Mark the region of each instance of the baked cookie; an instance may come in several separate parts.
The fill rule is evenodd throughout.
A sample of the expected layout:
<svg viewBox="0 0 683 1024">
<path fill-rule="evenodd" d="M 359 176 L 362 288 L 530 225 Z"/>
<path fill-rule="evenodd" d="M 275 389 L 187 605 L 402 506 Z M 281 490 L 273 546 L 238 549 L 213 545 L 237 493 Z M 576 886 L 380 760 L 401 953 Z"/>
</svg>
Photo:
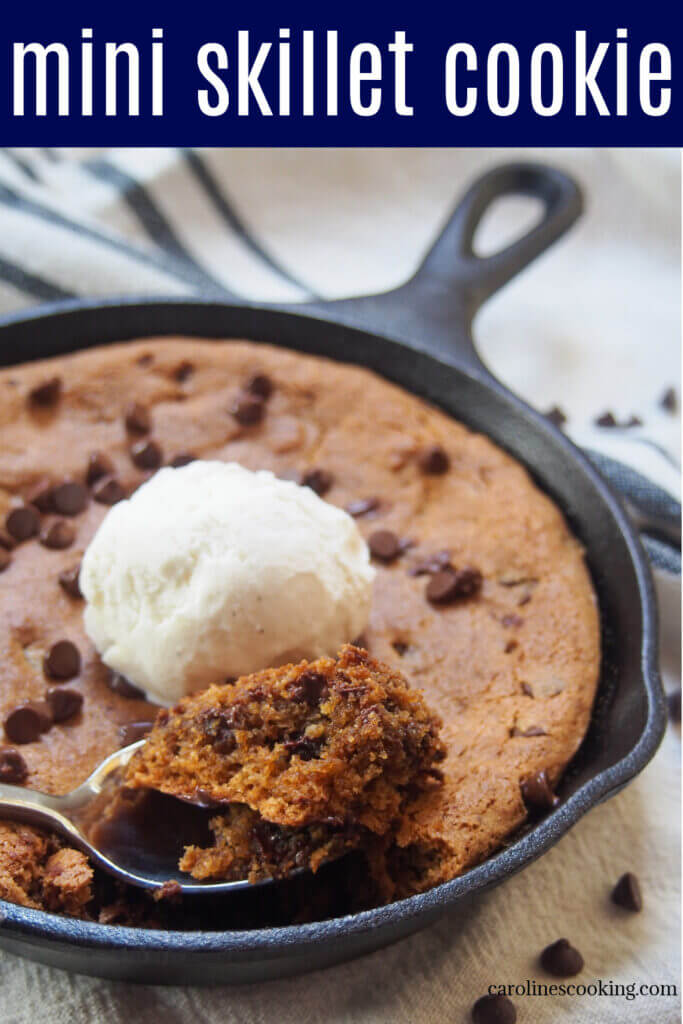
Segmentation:
<svg viewBox="0 0 683 1024">
<path fill-rule="evenodd" d="M 131 685 L 107 672 L 84 633 L 77 583 L 77 563 L 111 503 L 130 493 L 160 465 L 181 464 L 192 457 L 222 459 L 293 478 L 352 513 L 370 546 L 377 569 L 371 618 L 362 643 L 374 657 L 400 670 L 443 720 L 443 786 L 418 794 L 406 807 L 390 850 L 376 852 L 385 900 L 423 889 L 455 876 L 489 855 L 534 812 L 551 803 L 554 787 L 581 742 L 590 718 L 601 663 L 598 607 L 581 549 L 557 508 L 516 461 L 491 442 L 425 402 L 363 368 L 253 342 L 163 338 L 95 348 L 64 357 L 8 368 L 0 372 L 0 659 L 0 713 L 8 744 L 20 755 L 4 754 L 27 786 L 62 793 L 81 782 L 108 753 L 148 725 L 156 712 Z M 76 697 L 59 698 L 53 690 L 70 690 Z"/>
</svg>

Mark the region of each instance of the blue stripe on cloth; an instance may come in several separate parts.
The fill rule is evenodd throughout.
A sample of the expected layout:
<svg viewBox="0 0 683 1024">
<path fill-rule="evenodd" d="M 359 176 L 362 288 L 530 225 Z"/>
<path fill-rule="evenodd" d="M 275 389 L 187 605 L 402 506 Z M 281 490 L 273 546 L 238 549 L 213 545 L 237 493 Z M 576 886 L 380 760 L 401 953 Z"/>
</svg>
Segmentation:
<svg viewBox="0 0 683 1024">
<path fill-rule="evenodd" d="M 680 547 L 681 505 L 672 495 L 632 468 L 599 452 L 586 450 L 587 455 L 602 474 L 619 494 L 624 498 L 629 513 L 640 533 L 644 544 L 654 566 L 674 574 L 681 574 L 681 551 Z"/>
<path fill-rule="evenodd" d="M 212 289 L 229 294 L 226 288 L 197 262 L 184 246 L 171 224 L 156 204 L 149 191 L 131 175 L 105 160 L 94 158 L 82 162 L 80 166 L 95 177 L 116 189 L 154 243 L 185 266 L 189 274 L 194 277 L 200 290 Z"/>
<path fill-rule="evenodd" d="M 278 262 L 253 236 L 226 197 L 223 184 L 219 184 L 197 152 L 191 149 L 185 149 L 181 151 L 188 167 L 219 214 L 237 235 L 248 249 L 257 256 L 282 279 L 304 291 L 307 297 L 311 299 L 321 298 L 311 288 Z"/>
</svg>

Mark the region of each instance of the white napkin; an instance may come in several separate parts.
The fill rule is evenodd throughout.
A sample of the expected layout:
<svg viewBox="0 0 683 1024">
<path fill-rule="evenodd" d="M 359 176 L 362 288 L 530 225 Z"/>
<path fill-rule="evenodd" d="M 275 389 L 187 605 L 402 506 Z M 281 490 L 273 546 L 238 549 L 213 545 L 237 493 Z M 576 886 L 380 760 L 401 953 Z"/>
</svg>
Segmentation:
<svg viewBox="0 0 683 1024">
<path fill-rule="evenodd" d="M 680 419 L 659 404 L 666 388 L 680 389 L 680 168 L 678 152 L 633 150 L 210 150 L 138 149 L 103 151 L 13 150 L 0 152 L 0 315 L 68 295 L 163 294 L 241 295 L 270 301 L 369 293 L 396 286 L 414 270 L 453 204 L 473 177 L 495 164 L 516 158 L 546 160 L 574 173 L 586 190 L 587 212 L 572 233 L 486 305 L 475 324 L 478 348 L 494 373 L 542 411 L 558 404 L 568 416 L 566 429 L 577 442 L 627 464 L 677 498 L 680 492 Z M 0 1015 L 11 1022 L 70 1022 L 187 1021 L 301 1024 L 320 1021 L 435 1022 L 468 1020 L 470 1006 L 490 985 L 548 980 L 536 966 L 537 955 L 546 944 L 565 935 L 582 951 L 587 966 L 578 981 L 680 986 L 680 736 L 671 727 L 653 763 L 624 792 L 586 817 L 547 856 L 484 898 L 464 918 L 454 912 L 425 932 L 362 960 L 296 979 L 233 990 L 137 987 L 74 976 L 0 954 Z M 638 994 L 633 1000 L 618 996 L 514 997 L 520 1022 L 680 1021 L 680 998 Z M 667 689 L 680 685 L 680 585 L 674 570 L 657 574 L 662 617 L 662 668 Z M 510 199 L 482 226 L 481 247 L 490 250 L 512 238 L 533 212 L 528 201 Z M 630 917 L 609 904 L 609 890 L 627 869 L 641 877 L 645 909 Z M 595 418 L 608 410 L 621 422 L 637 415 L 643 426 L 612 430 L 594 426 Z"/>
</svg>

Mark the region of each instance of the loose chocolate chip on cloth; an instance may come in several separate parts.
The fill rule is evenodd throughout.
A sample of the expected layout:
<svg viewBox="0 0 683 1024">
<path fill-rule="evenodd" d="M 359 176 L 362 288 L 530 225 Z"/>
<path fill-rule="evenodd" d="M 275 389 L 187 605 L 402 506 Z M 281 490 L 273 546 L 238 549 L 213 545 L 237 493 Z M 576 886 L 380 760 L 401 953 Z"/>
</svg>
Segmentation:
<svg viewBox="0 0 683 1024">
<path fill-rule="evenodd" d="M 555 405 L 545 412 L 546 418 L 557 427 L 561 427 L 565 425 L 567 421 L 567 417 L 565 412 L 559 406 Z"/>
<path fill-rule="evenodd" d="M 669 713 L 669 716 L 672 722 L 680 726 L 681 722 L 681 689 L 679 686 L 677 689 L 668 694 L 667 700 Z"/>
<path fill-rule="evenodd" d="M 472 1008 L 471 1019 L 473 1024 L 514 1024 L 517 1020 L 517 1012 L 515 1006 L 507 996 L 500 994 L 488 994 L 477 1000 Z"/>
<path fill-rule="evenodd" d="M 583 970 L 584 964 L 583 958 L 579 951 L 572 946 L 566 938 L 562 938 L 543 949 L 540 958 L 540 963 L 544 970 L 557 977 L 572 977 L 578 974 Z"/>
<path fill-rule="evenodd" d="M 633 912 L 640 912 L 643 906 L 642 895 L 639 880 L 631 871 L 623 874 L 612 891 L 611 897 L 613 902 L 624 909 Z"/>
</svg>

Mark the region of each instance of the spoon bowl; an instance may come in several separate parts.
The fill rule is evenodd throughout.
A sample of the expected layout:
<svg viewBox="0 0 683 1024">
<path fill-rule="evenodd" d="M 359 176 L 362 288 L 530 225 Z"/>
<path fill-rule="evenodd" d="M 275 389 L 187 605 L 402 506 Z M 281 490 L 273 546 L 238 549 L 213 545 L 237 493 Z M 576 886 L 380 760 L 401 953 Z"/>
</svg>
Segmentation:
<svg viewBox="0 0 683 1024">
<path fill-rule="evenodd" d="M 93 863 L 126 884 L 150 890 L 160 890 L 165 884 L 174 883 L 174 891 L 186 894 L 219 894 L 271 883 L 271 878 L 252 883 L 247 879 L 199 882 L 177 868 L 183 846 L 200 834 L 208 839 L 208 820 L 212 812 L 204 808 L 191 806 L 161 794 L 149 793 L 135 811 L 123 817 L 108 820 L 107 811 L 120 789 L 121 774 L 133 755 L 145 743 L 142 739 L 118 750 L 105 759 L 79 787 L 64 795 L 56 796 L 16 786 L 0 784 L 0 816 L 53 830 L 89 856 Z"/>
</svg>

